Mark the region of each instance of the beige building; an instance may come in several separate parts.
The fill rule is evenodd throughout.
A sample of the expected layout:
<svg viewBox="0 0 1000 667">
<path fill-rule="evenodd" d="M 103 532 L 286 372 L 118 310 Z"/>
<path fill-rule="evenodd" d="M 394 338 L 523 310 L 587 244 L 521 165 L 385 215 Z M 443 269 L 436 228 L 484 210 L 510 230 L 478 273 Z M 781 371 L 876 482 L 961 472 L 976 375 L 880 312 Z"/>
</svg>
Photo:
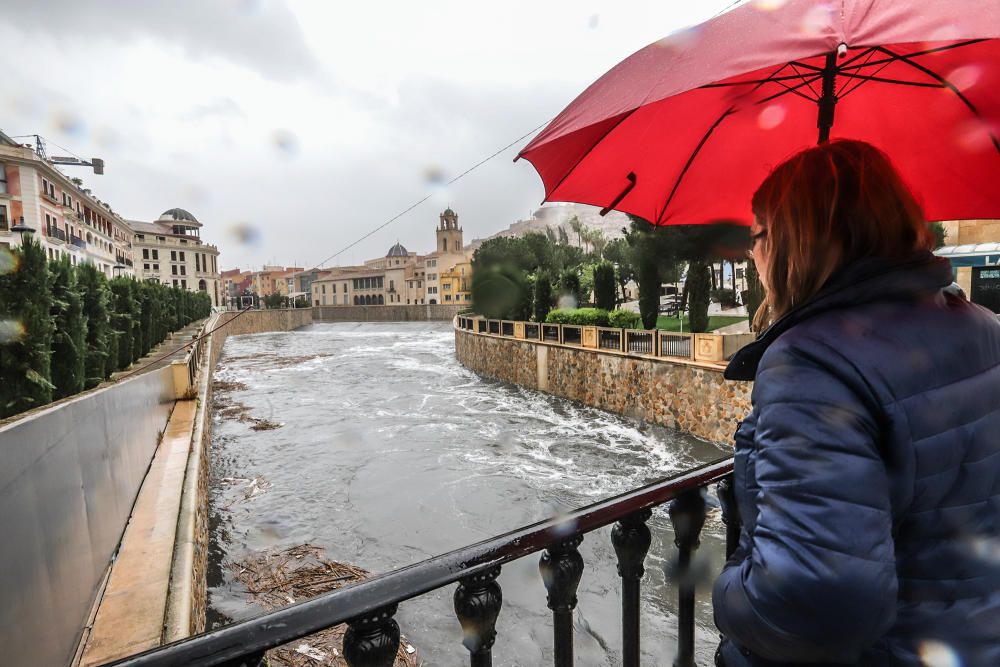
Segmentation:
<svg viewBox="0 0 1000 667">
<path fill-rule="evenodd" d="M 67 177 L 53 163 L 41 156 L 30 146 L 20 144 L 0 132 L 0 247 L 12 248 L 21 245 L 22 234 L 13 229 L 17 224 L 26 227 L 43 248 L 49 260 L 68 258 L 72 264 L 91 263 L 108 276 L 133 275 L 132 235 L 124 219 L 112 211 L 109 205 L 94 197 L 89 189 L 84 188 L 80 179 Z"/>
<path fill-rule="evenodd" d="M 200 237 L 201 224 L 191 213 L 175 207 L 166 211 L 153 223 L 128 220 L 128 225 L 134 235 L 133 244 L 137 277 L 143 280 L 153 280 L 192 291 L 206 292 L 211 297 L 214 307 L 223 304 L 223 288 L 218 267 L 218 249 L 214 246 L 203 242 Z"/>
<path fill-rule="evenodd" d="M 938 256 L 947 258 L 952 266 L 955 280 L 965 291 L 967 295 L 972 295 L 973 267 L 1000 265 L 1000 220 L 958 220 L 942 222 L 946 235 L 945 241 L 946 245 L 935 252 Z"/>
<path fill-rule="evenodd" d="M 362 266 L 342 267 L 327 270 L 310 283 L 313 306 L 384 305 L 410 305 L 470 302 L 471 276 L 471 253 L 466 251 L 463 242 L 463 232 L 455 212 L 449 208 L 439 215 L 439 223 L 435 231 L 436 247 L 432 253 L 423 256 L 409 251 L 399 243 L 392 246 L 384 257 L 368 260 Z"/>
</svg>

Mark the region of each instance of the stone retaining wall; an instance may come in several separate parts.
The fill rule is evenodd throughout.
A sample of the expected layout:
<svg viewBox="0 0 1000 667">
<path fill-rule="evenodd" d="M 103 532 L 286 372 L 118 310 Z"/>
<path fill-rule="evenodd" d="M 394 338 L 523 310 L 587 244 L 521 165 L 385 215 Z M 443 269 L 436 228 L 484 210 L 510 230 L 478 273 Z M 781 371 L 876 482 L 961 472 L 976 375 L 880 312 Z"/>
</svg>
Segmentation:
<svg viewBox="0 0 1000 667">
<path fill-rule="evenodd" d="M 721 365 L 649 357 L 494 336 L 456 329 L 456 357 L 460 363 L 481 375 L 549 393 L 622 415 L 681 430 L 714 442 L 731 443 L 737 422 L 749 412 L 752 383 L 732 382 L 723 379 Z"/>
<path fill-rule="evenodd" d="M 211 337 L 204 353 L 206 357 L 199 373 L 198 388 L 199 410 L 186 473 L 184 493 L 179 520 L 163 642 L 167 643 L 204 631 L 207 605 L 207 574 L 209 531 L 208 505 L 211 425 L 212 381 L 215 367 L 228 336 L 293 330 L 312 323 L 312 309 L 305 308 L 246 311 L 242 313 L 230 311 L 211 316 L 205 331 L 217 330 Z"/>
<path fill-rule="evenodd" d="M 413 321 L 450 321 L 461 311 L 468 307 L 461 305 L 435 304 L 433 305 L 392 305 L 370 306 L 316 306 L 312 308 L 314 320 L 318 322 L 390 322 Z"/>
</svg>

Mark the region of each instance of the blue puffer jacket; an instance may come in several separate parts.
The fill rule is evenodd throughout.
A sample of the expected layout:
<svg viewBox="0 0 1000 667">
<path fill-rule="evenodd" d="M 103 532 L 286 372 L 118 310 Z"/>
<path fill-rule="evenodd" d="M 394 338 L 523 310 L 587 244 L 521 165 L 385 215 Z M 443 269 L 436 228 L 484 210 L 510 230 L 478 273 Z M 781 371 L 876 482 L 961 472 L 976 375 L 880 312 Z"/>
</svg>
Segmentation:
<svg viewBox="0 0 1000 667">
<path fill-rule="evenodd" d="M 755 343 L 738 353 L 727 370 L 728 379 L 756 380 L 752 396 L 753 411 L 737 430 L 735 461 L 736 504 L 744 522 L 740 546 L 713 587 L 715 622 L 726 637 L 721 650 L 728 666 L 791 664 L 1000 666 L 1000 325 L 995 315 L 949 292 L 952 274 L 947 261 L 927 256 L 899 265 L 869 259 L 838 273 L 817 297 L 778 321 Z"/>
</svg>

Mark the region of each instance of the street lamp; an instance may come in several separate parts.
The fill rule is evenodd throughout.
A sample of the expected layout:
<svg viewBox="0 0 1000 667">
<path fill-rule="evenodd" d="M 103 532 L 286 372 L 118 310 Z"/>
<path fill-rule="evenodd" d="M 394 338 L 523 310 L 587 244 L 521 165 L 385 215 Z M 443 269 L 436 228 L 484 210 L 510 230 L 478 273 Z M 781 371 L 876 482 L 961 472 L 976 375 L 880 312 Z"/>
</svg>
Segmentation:
<svg viewBox="0 0 1000 667">
<path fill-rule="evenodd" d="M 23 216 L 20 216 L 18 224 L 14 225 L 10 228 L 11 231 L 19 233 L 22 247 L 24 243 L 24 234 L 33 234 L 36 230 L 28 225 L 25 224 Z"/>
<path fill-rule="evenodd" d="M 120 262 L 116 262 L 116 264 L 112 266 L 112 271 L 113 277 L 115 276 L 115 272 L 124 270 L 128 267 Z"/>
</svg>

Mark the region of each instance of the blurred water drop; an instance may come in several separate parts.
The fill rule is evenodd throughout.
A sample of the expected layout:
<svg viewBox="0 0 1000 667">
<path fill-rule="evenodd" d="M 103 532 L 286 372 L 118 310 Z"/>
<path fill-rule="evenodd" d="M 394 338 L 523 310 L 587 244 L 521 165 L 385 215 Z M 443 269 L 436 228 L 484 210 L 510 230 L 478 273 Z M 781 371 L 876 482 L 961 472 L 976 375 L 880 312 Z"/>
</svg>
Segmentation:
<svg viewBox="0 0 1000 667">
<path fill-rule="evenodd" d="M 786 4 L 787 0 L 752 0 L 752 5 L 757 9 L 763 11 L 773 11 L 779 9 Z"/>
<path fill-rule="evenodd" d="M 297 155 L 299 147 L 297 136 L 289 130 L 279 129 L 273 132 L 271 137 L 275 150 L 287 157 L 293 157 Z"/>
<path fill-rule="evenodd" d="M 834 8 L 828 4 L 817 4 L 808 10 L 803 18 L 800 28 L 803 33 L 810 36 L 819 36 L 823 34 L 831 28 L 834 16 Z"/>
<path fill-rule="evenodd" d="M 662 48 L 666 48 L 681 51 L 686 51 L 695 47 L 700 39 L 700 28 L 697 26 L 692 26 L 674 32 L 658 41 L 656 45 Z"/>
<path fill-rule="evenodd" d="M 764 130 L 770 130 L 775 128 L 782 124 L 787 116 L 787 112 L 785 106 L 779 103 L 775 103 L 767 106 L 759 112 L 757 121 L 760 128 Z"/>
<path fill-rule="evenodd" d="M 575 296 L 571 294 L 563 294 L 559 296 L 557 303 L 557 307 L 560 309 L 573 309 L 577 307 L 577 301 Z"/>
<path fill-rule="evenodd" d="M 86 129 L 83 120 L 71 112 L 55 111 L 50 120 L 51 127 L 58 133 L 73 138 L 78 138 L 85 134 Z"/>
<path fill-rule="evenodd" d="M 950 646 L 943 642 L 935 640 L 925 640 L 918 643 L 918 654 L 923 664 L 927 667 L 961 667 L 962 661 L 955 651 Z"/>
<path fill-rule="evenodd" d="M 600 18 L 599 14 L 593 14 L 589 19 L 588 25 L 591 30 L 596 30 L 599 26 Z"/>
<path fill-rule="evenodd" d="M 992 138 L 987 125 L 977 119 L 972 119 L 958 124 L 954 127 L 955 137 L 955 141 L 958 146 L 969 153 L 979 153 L 993 148 Z"/>
<path fill-rule="evenodd" d="M 261 239 L 260 231 L 255 227 L 248 223 L 235 223 L 228 228 L 227 232 L 236 242 L 243 245 L 252 246 L 258 245 Z"/>
<path fill-rule="evenodd" d="M 19 261 L 17 257 L 6 247 L 2 247 L 0 250 L 0 275 L 12 272 L 17 269 Z"/>
<path fill-rule="evenodd" d="M 5 344 L 19 341 L 23 338 L 26 332 L 26 328 L 21 321 L 10 319 L 2 319 L 0 322 L 0 344 Z"/>
<path fill-rule="evenodd" d="M 448 204 L 449 200 L 449 193 L 446 173 L 442 168 L 436 165 L 429 165 L 423 169 L 423 181 L 434 204 L 438 206 L 443 206 Z"/>
<path fill-rule="evenodd" d="M 977 84 L 982 74 L 982 69 L 979 65 L 973 64 L 969 64 L 958 67 L 945 77 L 945 78 L 961 91 L 971 88 Z"/>
<path fill-rule="evenodd" d="M 93 134 L 94 140 L 99 149 L 106 151 L 116 149 L 120 143 L 120 136 L 114 128 L 103 126 L 96 129 Z"/>
</svg>

